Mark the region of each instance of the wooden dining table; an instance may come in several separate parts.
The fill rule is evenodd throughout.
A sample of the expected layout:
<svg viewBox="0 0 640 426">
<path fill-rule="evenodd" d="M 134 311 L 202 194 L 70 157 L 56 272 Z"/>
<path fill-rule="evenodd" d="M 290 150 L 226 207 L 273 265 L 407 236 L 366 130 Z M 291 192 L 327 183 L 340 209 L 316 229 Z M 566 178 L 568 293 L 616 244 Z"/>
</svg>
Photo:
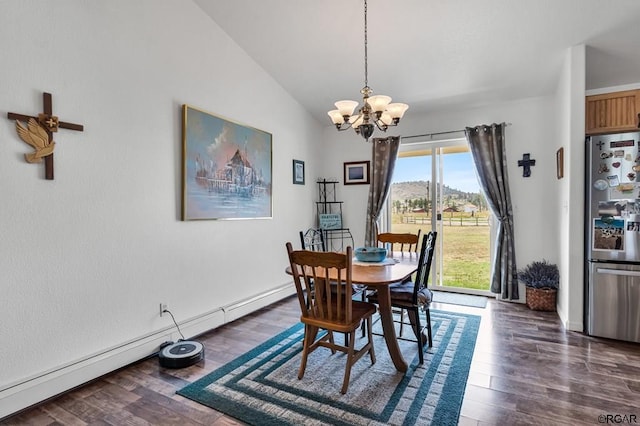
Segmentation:
<svg viewBox="0 0 640 426">
<path fill-rule="evenodd" d="M 404 252 L 401 256 L 396 254 L 391 258 L 386 258 L 395 260 L 393 264 L 371 264 L 363 265 L 354 260 L 352 268 L 352 283 L 366 286 L 371 289 L 376 289 L 378 293 L 378 308 L 382 326 L 384 339 L 390 355 L 396 369 L 401 372 L 407 372 L 408 366 L 402 355 L 396 335 L 391 304 L 389 285 L 407 279 L 418 269 L 418 255 Z M 329 279 L 336 279 L 337 275 L 331 276 L 337 270 L 333 269 L 330 273 Z M 292 270 L 288 266 L 285 273 L 292 275 Z"/>
</svg>

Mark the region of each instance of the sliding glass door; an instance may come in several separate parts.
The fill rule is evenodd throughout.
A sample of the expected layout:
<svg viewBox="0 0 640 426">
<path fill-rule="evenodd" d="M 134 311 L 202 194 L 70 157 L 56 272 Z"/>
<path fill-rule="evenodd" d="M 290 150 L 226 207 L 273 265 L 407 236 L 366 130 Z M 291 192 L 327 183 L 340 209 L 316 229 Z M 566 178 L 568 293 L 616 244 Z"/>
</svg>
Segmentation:
<svg viewBox="0 0 640 426">
<path fill-rule="evenodd" d="M 492 219 L 485 199 L 479 188 L 471 156 L 465 139 L 403 144 L 395 168 L 392 187 L 387 210 L 387 228 L 392 232 L 428 232 L 433 229 L 438 232 L 437 245 L 432 266 L 431 284 L 436 288 L 475 294 L 489 294 L 492 231 L 491 227 Z"/>
</svg>

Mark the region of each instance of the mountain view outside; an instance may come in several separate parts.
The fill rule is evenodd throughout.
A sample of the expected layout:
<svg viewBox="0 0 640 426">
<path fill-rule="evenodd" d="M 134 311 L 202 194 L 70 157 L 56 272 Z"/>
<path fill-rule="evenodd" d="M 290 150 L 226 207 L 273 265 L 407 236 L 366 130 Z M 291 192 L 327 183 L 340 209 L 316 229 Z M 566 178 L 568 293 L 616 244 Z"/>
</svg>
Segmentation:
<svg viewBox="0 0 640 426">
<path fill-rule="evenodd" d="M 490 213 L 484 195 L 480 192 L 469 152 L 442 155 L 441 180 L 446 183 L 439 184 L 436 188 L 436 202 L 431 198 L 432 190 L 432 180 L 423 178 L 431 178 L 431 156 L 411 157 L 398 157 L 390 196 L 391 232 L 428 233 L 432 228 L 432 215 L 436 214 L 436 231 L 438 231 L 438 242 L 432 266 L 437 272 L 435 285 L 488 291 L 490 278 Z M 399 181 L 415 175 L 415 180 Z"/>
</svg>

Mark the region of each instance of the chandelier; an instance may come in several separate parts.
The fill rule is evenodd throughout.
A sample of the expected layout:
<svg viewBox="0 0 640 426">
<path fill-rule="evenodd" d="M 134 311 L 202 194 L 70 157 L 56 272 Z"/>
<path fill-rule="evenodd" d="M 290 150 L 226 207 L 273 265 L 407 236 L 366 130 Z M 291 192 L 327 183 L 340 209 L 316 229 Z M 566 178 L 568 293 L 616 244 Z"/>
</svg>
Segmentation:
<svg viewBox="0 0 640 426">
<path fill-rule="evenodd" d="M 342 100 L 334 103 L 337 109 L 329 111 L 328 114 L 338 131 L 342 131 L 352 128 L 367 141 L 374 131 L 376 126 L 380 131 L 386 132 L 389 127 L 397 125 L 409 106 L 403 103 L 391 103 L 391 97 L 383 95 L 378 95 L 372 96 L 373 90 L 368 86 L 367 41 L 367 0 L 364 0 L 364 68 L 365 72 L 364 87 L 359 91 L 363 96 L 363 105 L 355 115 L 354 112 L 359 103 L 351 100 Z"/>
</svg>

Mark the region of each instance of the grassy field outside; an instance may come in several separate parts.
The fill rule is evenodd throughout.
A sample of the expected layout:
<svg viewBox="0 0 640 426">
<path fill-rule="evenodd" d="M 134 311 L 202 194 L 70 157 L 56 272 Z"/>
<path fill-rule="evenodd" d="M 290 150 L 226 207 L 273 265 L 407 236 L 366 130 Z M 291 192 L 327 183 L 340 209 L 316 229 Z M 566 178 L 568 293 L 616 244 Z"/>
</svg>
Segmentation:
<svg viewBox="0 0 640 426">
<path fill-rule="evenodd" d="M 438 225 L 438 240 L 443 242 L 436 245 L 443 247 L 442 262 L 442 270 L 439 270 L 439 260 L 435 256 L 433 265 L 438 271 L 437 286 L 442 281 L 442 285 L 446 286 L 482 290 L 489 290 L 490 270 L 490 230 L 487 219 L 487 213 L 472 217 L 464 213 L 454 213 L 451 217 L 448 213 Z M 408 215 L 394 214 L 392 218 L 392 232 L 405 232 L 416 233 L 421 229 L 423 235 L 430 230 L 431 217 L 424 214 L 419 213 Z M 407 220 L 406 216 L 411 216 L 419 220 Z M 409 221 L 419 223 L 405 223 Z M 478 225 L 476 226 L 476 217 Z"/>
</svg>

